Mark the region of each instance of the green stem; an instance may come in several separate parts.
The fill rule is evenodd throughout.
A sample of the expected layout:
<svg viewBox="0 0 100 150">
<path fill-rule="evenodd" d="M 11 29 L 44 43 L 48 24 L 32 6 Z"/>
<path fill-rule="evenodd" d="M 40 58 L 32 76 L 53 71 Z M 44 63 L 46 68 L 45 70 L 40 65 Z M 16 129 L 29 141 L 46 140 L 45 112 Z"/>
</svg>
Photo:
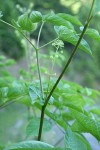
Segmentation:
<svg viewBox="0 0 100 150">
<path fill-rule="evenodd" d="M 37 48 L 39 48 L 39 44 L 41 32 L 44 24 L 44 22 L 42 22 L 39 32 L 37 42 Z"/>
<path fill-rule="evenodd" d="M 41 115 L 40 122 L 39 133 L 38 140 L 41 140 L 42 131 L 44 118 L 45 109 L 48 103 L 50 98 L 58 84 L 63 76 L 68 67 L 71 62 L 74 55 L 77 50 L 82 39 L 88 26 L 90 22 L 92 17 L 92 13 L 94 2 L 96 0 L 93 0 L 92 5 L 90 10 L 89 15 L 83 30 L 75 47 L 74 50 L 73 50 L 71 55 L 65 66 L 62 71 L 55 84 L 54 85 L 47 98 L 45 101 L 44 105 L 42 106 Z"/>
<path fill-rule="evenodd" d="M 87 23 L 89 21 L 93 14 L 91 13 L 93 13 L 93 9 L 95 1 L 96 0 L 93 0 L 92 3 L 89 14 L 87 19 Z"/>
<path fill-rule="evenodd" d="M 42 81 L 41 76 L 40 67 L 39 60 L 38 51 L 36 51 L 36 55 L 37 63 L 38 74 L 40 83 L 40 88 L 42 96 L 43 99 L 43 92 Z"/>
<path fill-rule="evenodd" d="M 56 38 L 51 41 L 38 48 L 39 49 L 43 48 L 52 43 L 56 40 L 60 38 Z"/>
<path fill-rule="evenodd" d="M 32 46 L 36 51 L 37 49 L 34 44 L 30 41 L 22 31 L 11 24 L 1 19 L 0 20 L 1 22 L 17 30 L 23 35 L 23 37 L 27 39 L 27 40 Z"/>
<path fill-rule="evenodd" d="M 0 110 L 10 105 L 15 102 L 16 102 L 16 100 L 12 100 L 14 101 L 10 101 L 8 104 L 8 102 L 4 104 L 0 105 Z"/>
<path fill-rule="evenodd" d="M 0 106 L 0 110 L 6 107 L 15 102 L 19 101 L 20 99 L 21 98 L 27 95 L 28 94 L 23 94 L 20 98 L 19 96 L 15 98 L 12 100 L 10 100 L 6 102 L 1 105 Z"/>
<path fill-rule="evenodd" d="M 41 113 L 40 122 L 38 135 L 38 141 L 42 140 L 41 139 L 42 131 L 43 126 L 44 116 L 45 107 L 43 106 L 42 105 Z"/>
<path fill-rule="evenodd" d="M 40 66 L 39 59 L 38 50 L 36 50 L 36 54 L 37 64 L 38 73 L 40 84 L 40 88 L 42 96 L 43 99 L 43 96 L 44 98 L 43 93 L 42 81 L 41 76 Z M 44 24 L 44 22 L 42 22 L 39 32 L 37 42 L 37 49 L 39 46 L 39 44 L 41 32 Z"/>
</svg>

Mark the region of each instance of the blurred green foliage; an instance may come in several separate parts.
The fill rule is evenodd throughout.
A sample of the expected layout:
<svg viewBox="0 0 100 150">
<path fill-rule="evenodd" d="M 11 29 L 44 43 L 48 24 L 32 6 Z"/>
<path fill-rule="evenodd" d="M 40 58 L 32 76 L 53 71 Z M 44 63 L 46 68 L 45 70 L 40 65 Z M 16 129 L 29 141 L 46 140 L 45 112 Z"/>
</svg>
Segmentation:
<svg viewBox="0 0 100 150">
<path fill-rule="evenodd" d="M 85 18 L 86 19 L 89 7 L 89 2 L 92 0 L 86 1 L 88 0 L 51 0 L 27 0 L 29 1 L 21 0 L 15 0 L 17 1 L 12 0 L 8 1 L 9 0 L 1 0 L 0 3 L 0 9 L 3 13 L 3 19 L 10 23 L 11 19 L 11 18 L 16 19 L 19 15 L 28 10 L 28 11 L 33 10 L 38 10 L 43 13 L 46 14 L 49 10 L 49 12 L 53 11 L 56 13 L 60 12 L 67 13 L 79 16 L 80 20 L 84 23 Z M 99 88 L 100 78 L 100 55 L 99 44 L 94 41 L 91 44 L 88 38 L 88 40 L 94 52 L 94 55 L 92 59 L 91 57 L 83 52 L 79 51 L 76 55 L 67 73 L 68 79 L 71 80 L 79 82 L 84 85 L 87 85 L 92 87 L 97 86 L 95 87 Z M 24 54 L 24 49 L 21 43 L 21 37 L 17 36 L 13 29 L 1 23 L 0 24 L 0 51 L 4 52 L 6 55 L 14 58 L 17 59 L 21 58 Z M 24 113 L 24 107 L 23 109 L 21 108 L 22 111 L 20 113 L 19 110 L 15 106 L 11 106 L 7 109 L 9 109 L 9 113 L 4 110 L 1 114 L 0 119 L 0 123 L 3 122 L 0 126 L 0 135 L 2 135 L 2 143 L 4 142 L 5 143 L 8 139 L 12 140 L 15 135 L 18 141 L 20 134 L 18 136 L 16 135 L 8 134 L 12 137 L 6 137 L 6 140 L 3 135 L 4 133 L 3 131 L 6 127 L 6 125 L 11 127 L 14 125 L 10 125 L 14 122 L 14 118 L 20 119 L 19 116 Z M 45 24 L 41 35 L 41 44 L 43 44 L 49 41 L 54 37 L 55 39 L 55 34 L 50 26 Z M 91 28 L 92 27 L 99 30 L 97 31 L 100 31 L 99 18 L 97 15 L 93 20 L 91 24 Z M 65 45 L 65 49 L 68 57 L 73 47 L 71 44 L 67 43 Z M 37 31 L 39 27 L 39 25 L 37 29 L 31 36 L 32 38 L 37 39 Z M 5 120 L 9 120 L 9 121 L 4 127 Z M 0 68 L 0 74 L 2 69 L 3 68 Z M 15 115 L 12 114 L 13 110 Z M 7 72 L 4 73 L 7 75 Z M 16 127 L 15 129 L 12 130 L 16 130 Z M 11 132 L 11 130 L 8 131 Z"/>
</svg>

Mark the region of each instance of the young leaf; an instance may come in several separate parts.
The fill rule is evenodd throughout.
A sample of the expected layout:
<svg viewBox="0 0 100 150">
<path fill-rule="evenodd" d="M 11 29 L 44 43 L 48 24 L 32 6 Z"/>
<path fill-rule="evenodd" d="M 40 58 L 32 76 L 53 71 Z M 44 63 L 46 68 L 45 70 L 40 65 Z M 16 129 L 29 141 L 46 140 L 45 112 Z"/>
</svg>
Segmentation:
<svg viewBox="0 0 100 150">
<path fill-rule="evenodd" d="M 88 28 L 85 34 L 92 38 L 93 39 L 99 42 L 100 42 L 100 35 L 98 31 L 94 29 L 89 28 L 89 30 Z"/>
<path fill-rule="evenodd" d="M 21 15 L 18 19 L 18 23 L 22 30 L 30 31 L 34 30 L 34 25 L 28 17 L 28 14 L 25 14 Z"/>
<path fill-rule="evenodd" d="M 22 142 L 21 142 L 14 144 L 13 145 L 6 148 L 4 149 L 7 150 L 23 150 L 21 149 L 25 150 L 23 149 L 28 149 L 32 150 L 42 148 L 52 148 L 54 147 L 46 143 L 38 141 L 24 141 Z"/>
<path fill-rule="evenodd" d="M 38 118 L 34 118 L 31 120 L 30 121 L 26 129 L 26 135 L 29 136 L 37 136 L 38 135 L 39 125 L 40 119 Z M 43 128 L 43 133 L 44 133 L 50 130 L 51 129 L 51 125 L 49 121 L 46 119 L 44 119 Z"/>
<path fill-rule="evenodd" d="M 66 148 L 70 148 L 72 150 L 80 150 L 81 147 L 81 150 L 87 150 L 87 146 L 88 148 L 88 150 L 92 150 L 89 144 L 82 136 L 71 131 L 71 130 L 68 126 L 68 128 L 65 135 L 65 144 Z"/>
<path fill-rule="evenodd" d="M 62 13 L 58 13 L 57 15 L 62 18 L 74 24 L 81 26 L 82 24 L 76 17 L 68 14 Z"/>
<path fill-rule="evenodd" d="M 78 41 L 79 37 L 73 30 L 69 30 L 68 28 L 64 26 L 60 26 L 59 28 L 59 26 L 55 26 L 54 28 L 56 32 L 61 40 L 66 41 L 74 45 L 76 45 L 77 41 Z M 80 44 L 79 47 L 81 49 L 90 54 L 92 54 L 91 50 L 87 42 L 83 39 L 82 39 Z"/>
<path fill-rule="evenodd" d="M 86 116 L 86 115 L 75 110 L 71 110 L 73 117 L 77 120 L 79 124 L 82 124 L 80 125 L 84 127 L 83 128 L 86 132 L 90 133 L 100 141 L 100 121 L 97 121 L 93 119 L 88 116 Z"/>
<path fill-rule="evenodd" d="M 69 29 L 74 30 L 74 28 L 72 24 L 68 21 L 60 17 L 59 15 L 55 14 L 51 14 L 50 16 L 49 14 L 47 18 L 46 16 L 46 22 L 52 23 L 54 25 L 59 26 L 63 25 L 61 26 L 65 26 Z"/>
<path fill-rule="evenodd" d="M 33 23 L 36 23 L 42 21 L 42 14 L 40 12 L 36 11 L 32 11 L 31 15 L 30 13 L 30 18 Z"/>
</svg>

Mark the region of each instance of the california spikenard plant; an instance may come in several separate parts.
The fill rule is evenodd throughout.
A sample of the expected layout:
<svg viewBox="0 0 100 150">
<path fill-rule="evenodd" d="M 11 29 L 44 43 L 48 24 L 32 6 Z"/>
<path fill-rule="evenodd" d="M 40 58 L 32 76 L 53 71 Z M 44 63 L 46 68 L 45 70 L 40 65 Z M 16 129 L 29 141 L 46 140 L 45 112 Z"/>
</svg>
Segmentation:
<svg viewBox="0 0 100 150">
<path fill-rule="evenodd" d="M 63 131 L 65 136 L 64 141 L 65 139 L 65 144 L 63 149 L 68 150 L 92 150 L 91 146 L 85 138 L 82 133 L 86 132 L 92 134 L 100 142 L 100 118 L 99 120 L 100 113 L 100 109 L 97 107 L 92 107 L 95 105 L 95 101 L 100 94 L 98 91 L 91 89 L 83 87 L 75 83 L 69 82 L 65 80 L 61 80 L 64 74 L 72 60 L 72 59 L 78 48 L 84 51 L 92 56 L 92 52 L 87 42 L 82 38 L 86 35 L 95 40 L 100 42 L 100 37 L 99 33 L 95 29 L 89 28 L 90 22 L 97 13 L 95 7 L 100 2 L 93 0 L 89 14 L 86 21 L 84 25 L 76 18 L 68 14 L 60 13 L 56 14 L 52 12 L 48 14 L 44 15 L 37 11 L 32 11 L 30 14 L 26 13 L 22 15 L 18 18 L 17 22 L 13 20 L 11 25 L 0 18 L 0 22 L 6 24 L 15 29 L 26 39 L 33 48 L 36 53 L 37 67 L 38 75 L 39 79 L 33 78 L 30 77 L 30 80 L 15 80 L 14 78 L 10 79 L 3 77 L 0 78 L 0 109 L 1 109 L 14 102 L 18 102 L 32 108 L 38 109 L 41 113 L 40 117 L 36 118 L 34 117 L 30 120 L 26 130 L 27 137 L 30 136 L 36 136 L 38 140 L 24 141 L 8 146 L 2 147 L 0 149 L 5 150 L 25 150 L 60 149 L 41 141 L 42 139 L 42 134 L 50 128 L 50 124 L 48 118 L 52 119 Z M 45 47 L 51 44 L 56 47 L 56 55 L 60 47 L 61 49 L 64 45 L 63 41 L 64 42 L 69 42 L 75 46 L 68 60 L 65 61 L 65 65 L 61 73 L 57 79 L 51 77 L 52 72 L 55 61 L 53 58 L 52 68 L 49 74 L 49 78 L 45 78 L 41 76 L 41 70 L 39 58 L 40 51 Z M 50 23 L 54 26 L 54 30 L 57 34 L 57 38 L 42 46 L 39 46 L 40 37 L 43 26 L 46 23 Z M 27 35 L 35 30 L 37 24 L 41 24 L 38 36 L 37 45 L 33 44 Z M 80 28 L 80 34 L 75 31 L 74 24 Z M 0 17 L 2 17 L 2 13 L 0 13 Z"/>
</svg>

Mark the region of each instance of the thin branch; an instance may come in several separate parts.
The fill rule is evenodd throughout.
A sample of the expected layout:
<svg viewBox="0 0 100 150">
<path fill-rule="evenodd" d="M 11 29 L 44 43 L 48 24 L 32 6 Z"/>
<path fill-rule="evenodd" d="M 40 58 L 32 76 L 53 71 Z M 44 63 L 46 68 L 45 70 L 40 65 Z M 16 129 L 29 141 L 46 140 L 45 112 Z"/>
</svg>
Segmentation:
<svg viewBox="0 0 100 150">
<path fill-rule="evenodd" d="M 37 42 L 37 48 L 39 48 L 39 44 L 41 32 L 44 24 L 44 22 L 42 22 L 39 32 Z"/>
<path fill-rule="evenodd" d="M 1 106 L 0 104 L 0 110 L 6 107 L 15 102 L 19 101 L 20 99 L 21 98 L 26 95 L 28 94 L 24 94 L 20 97 L 17 97 L 12 100 L 7 101 L 7 102 L 2 104 Z"/>
<path fill-rule="evenodd" d="M 92 12 L 93 14 L 93 9 L 95 1 L 96 0 L 93 0 L 92 3 L 89 14 L 87 19 L 87 23 L 90 19 L 91 20 L 90 18 L 93 16 Z"/>
<path fill-rule="evenodd" d="M 36 55 L 37 65 L 38 73 L 40 84 L 40 88 L 42 96 L 43 99 L 43 92 L 42 81 L 41 76 L 40 67 L 39 60 L 38 51 L 36 51 Z"/>
<path fill-rule="evenodd" d="M 40 84 L 40 88 L 42 96 L 43 99 L 44 95 L 43 97 L 43 91 L 42 82 L 41 75 L 40 66 L 38 52 L 40 51 L 37 50 L 36 53 L 37 65 L 38 73 Z M 39 47 L 39 44 L 41 32 L 44 24 L 44 22 L 42 22 L 39 32 L 37 42 L 37 48 Z"/>
<path fill-rule="evenodd" d="M 37 49 L 34 44 L 30 41 L 22 31 L 11 24 L 1 19 L 0 20 L 1 22 L 17 30 L 23 35 L 23 37 L 27 39 L 27 40 L 32 46 L 36 51 Z"/>
<path fill-rule="evenodd" d="M 39 49 L 43 48 L 52 43 L 56 40 L 59 39 L 58 37 L 49 42 L 38 48 Z"/>
<path fill-rule="evenodd" d="M 0 107 L 0 110 L 10 105 L 15 102 L 17 101 L 15 100 L 2 104 Z"/>
</svg>

